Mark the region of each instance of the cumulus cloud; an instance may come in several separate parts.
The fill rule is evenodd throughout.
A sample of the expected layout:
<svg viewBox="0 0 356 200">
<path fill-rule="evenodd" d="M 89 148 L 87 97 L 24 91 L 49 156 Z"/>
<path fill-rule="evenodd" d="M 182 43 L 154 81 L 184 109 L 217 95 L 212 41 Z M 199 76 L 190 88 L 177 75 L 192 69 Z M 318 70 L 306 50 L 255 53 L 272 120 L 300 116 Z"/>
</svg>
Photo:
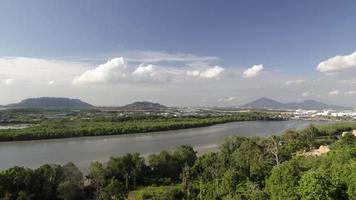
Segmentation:
<svg viewBox="0 0 356 200">
<path fill-rule="evenodd" d="M 168 66 L 158 66 L 150 64 L 141 64 L 135 68 L 132 63 L 128 64 L 124 59 L 125 58 L 119 57 L 121 58 L 115 58 L 105 63 L 100 65 L 93 69 L 88 70 L 75 77 L 72 82 L 76 84 L 99 83 L 114 83 L 118 82 L 133 83 L 150 83 L 165 82 L 173 80 L 171 79 L 176 79 L 180 81 L 184 81 L 184 71 L 178 67 Z M 191 72 L 190 70 L 186 71 L 186 75 L 189 76 L 204 78 L 209 79 L 214 78 L 218 78 L 225 69 L 219 66 L 214 67 L 208 68 L 200 71 L 191 67 L 192 68 Z"/>
<path fill-rule="evenodd" d="M 196 77 L 200 75 L 200 71 L 196 70 L 189 71 L 189 70 L 185 73 L 189 76 L 191 76 Z"/>
<path fill-rule="evenodd" d="M 219 66 L 215 66 L 215 67 L 208 69 L 207 70 L 200 73 L 200 77 L 205 78 L 215 78 L 219 76 L 224 70 L 225 69 Z"/>
<path fill-rule="evenodd" d="M 348 85 L 352 85 L 356 84 L 356 79 L 351 79 L 347 80 L 339 80 L 338 82 L 342 84 Z"/>
<path fill-rule="evenodd" d="M 263 69 L 263 65 L 261 64 L 257 65 L 255 65 L 248 69 L 243 72 L 243 77 L 248 78 L 256 77 Z"/>
<path fill-rule="evenodd" d="M 310 96 L 310 92 L 303 92 L 302 95 L 302 97 L 309 97 Z"/>
<path fill-rule="evenodd" d="M 297 85 L 301 84 L 305 82 L 305 80 L 299 79 L 297 80 L 290 80 L 285 82 L 286 85 L 289 86 L 293 85 Z"/>
<path fill-rule="evenodd" d="M 155 70 L 154 66 L 150 64 L 151 65 L 140 64 L 132 74 L 139 76 L 154 76 L 154 72 Z"/>
<path fill-rule="evenodd" d="M 219 77 L 219 76 L 224 70 L 225 69 L 219 66 L 215 66 L 215 67 L 210 68 L 203 71 L 195 70 L 189 70 L 185 73 L 189 76 L 205 78 L 215 78 Z"/>
<path fill-rule="evenodd" d="M 124 56 L 128 61 L 137 62 L 151 63 L 162 62 L 203 62 L 216 60 L 219 58 L 212 56 L 199 56 L 191 54 L 183 53 L 171 53 L 160 51 L 132 51 L 124 54 Z"/>
<path fill-rule="evenodd" d="M 75 75 L 88 68 L 90 66 L 85 63 L 66 61 L 57 60 L 51 59 L 31 58 L 25 57 L 0 57 L 0 78 L 4 81 L 0 81 L 5 84 L 22 83 L 35 83 L 47 85 L 47 83 L 52 80 L 57 80 L 65 82 L 70 82 Z"/>
<path fill-rule="evenodd" d="M 178 70 L 169 68 L 170 67 L 163 67 L 155 66 L 151 64 L 140 64 L 127 78 L 127 83 L 141 83 L 145 84 L 162 83 L 166 83 L 171 81 L 173 77 L 177 77 L 182 73 Z"/>
<path fill-rule="evenodd" d="M 346 90 L 345 95 L 356 95 L 356 90 L 350 90 L 352 91 L 347 91 Z"/>
<path fill-rule="evenodd" d="M 197 105 L 201 106 L 222 105 L 232 105 L 264 96 L 277 97 L 284 101 L 298 101 L 305 98 L 318 98 L 322 101 L 330 99 L 341 105 L 345 104 L 356 105 L 351 97 L 356 96 L 353 77 L 344 77 L 337 80 L 333 78 L 314 81 L 306 79 L 304 83 L 297 75 L 279 73 L 265 73 L 262 64 L 260 68 L 250 67 L 258 73 L 248 72 L 248 77 L 258 76 L 260 72 L 264 76 L 249 79 L 242 75 L 243 69 L 234 67 L 225 68 L 217 66 L 211 61 L 195 61 L 193 57 L 178 56 L 162 58 L 146 57 L 146 62 L 131 61 L 124 57 L 123 61 L 118 62 L 118 57 L 95 65 L 90 61 L 75 62 L 71 61 L 16 57 L 12 58 L 0 57 L 0 90 L 3 95 L 0 104 L 9 103 L 33 96 L 62 96 L 80 98 L 97 105 L 121 105 L 139 99 L 147 100 L 148 99 L 170 105 L 184 106 Z M 339 96 L 329 96 L 328 91 L 338 88 Z M 83 85 L 79 87 L 73 87 L 74 80 Z M 232 96 L 238 93 L 238 99 Z M 293 87 L 299 84 L 304 87 Z M 342 96 L 349 98 L 336 98 Z M 149 59 L 156 62 L 150 63 Z M 184 60 L 194 60 L 189 62 Z"/>
<path fill-rule="evenodd" d="M 340 91 L 338 90 L 335 90 L 328 92 L 328 95 L 331 96 L 336 96 L 340 94 Z"/>
<path fill-rule="evenodd" d="M 6 79 L 2 82 L 6 85 L 12 85 L 16 83 L 17 82 L 13 79 L 10 78 Z"/>
<path fill-rule="evenodd" d="M 237 98 L 237 97 L 232 96 L 234 97 L 220 98 L 219 97 L 218 102 L 230 102 L 238 99 Z"/>
<path fill-rule="evenodd" d="M 347 55 L 341 55 L 333 57 L 322 62 L 318 64 L 317 69 L 318 71 L 326 73 L 331 73 L 343 71 L 343 70 L 351 68 L 356 68 L 356 52 L 351 53 L 353 54 Z"/>
<path fill-rule="evenodd" d="M 107 83 L 116 82 L 123 78 L 125 78 L 127 75 L 126 71 L 127 65 L 123 57 L 118 57 L 120 58 L 114 58 L 105 63 L 100 65 L 94 69 L 88 70 L 86 71 L 82 74 L 81 75 L 74 78 L 73 83 L 77 84 L 88 83 Z"/>
</svg>

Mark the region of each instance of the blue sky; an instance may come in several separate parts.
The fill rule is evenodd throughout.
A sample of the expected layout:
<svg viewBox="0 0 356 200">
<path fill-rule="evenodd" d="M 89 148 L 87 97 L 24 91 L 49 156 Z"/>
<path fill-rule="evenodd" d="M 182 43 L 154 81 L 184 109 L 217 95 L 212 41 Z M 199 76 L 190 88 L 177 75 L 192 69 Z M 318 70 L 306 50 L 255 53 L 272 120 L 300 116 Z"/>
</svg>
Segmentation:
<svg viewBox="0 0 356 200">
<path fill-rule="evenodd" d="M 49 0 L 31 0 L 27 1 L 3 0 L 0 4 L 0 57 L 13 58 L 23 57 L 68 62 L 83 62 L 73 69 L 73 75 L 77 71 L 85 72 L 84 68 L 90 69 L 117 57 L 135 57 L 143 53 L 163 53 L 173 55 L 181 54 L 199 57 L 212 57 L 208 62 L 212 67 L 217 65 L 225 69 L 233 69 L 237 73 L 255 65 L 263 64 L 265 73 L 279 73 L 282 80 L 289 78 L 308 81 L 316 79 L 337 81 L 349 79 L 342 76 L 331 78 L 316 70 L 319 63 L 337 55 L 348 55 L 355 51 L 356 43 L 355 37 L 356 33 L 356 3 L 352 1 L 295 1 L 275 0 L 271 1 L 253 0 L 239 1 L 195 0 L 168 1 L 164 0 L 106 0 L 102 1 L 86 0 L 63 0 L 59 1 Z M 160 68 L 172 68 L 172 66 L 184 66 L 179 62 L 170 60 L 146 64 L 154 64 Z M 242 95 L 232 92 L 231 97 L 226 93 L 221 98 L 235 97 L 243 102 L 252 99 L 253 95 Z M 78 95 L 100 104 L 114 104 L 115 102 L 104 100 L 97 101 L 87 95 Z M 26 96 L 8 93 L 11 97 L 7 101 L 20 99 Z M 326 101 L 338 103 L 336 97 L 325 97 Z M 14 79 L 5 74 L 0 74 L 4 81 Z M 141 97 L 159 100 L 163 94 L 155 96 Z M 351 90 L 353 86 L 346 88 L 341 86 L 333 90 Z M 136 99 L 133 93 L 131 98 L 124 99 L 123 103 Z M 143 88 L 142 84 L 132 84 L 128 87 L 138 87 Z M 35 92 L 27 95 L 47 95 Z M 139 60 L 127 65 L 141 64 Z M 207 100 L 210 105 L 214 105 L 213 100 Z M 274 93 L 273 97 L 278 96 L 284 93 Z M 197 102 L 187 102 L 186 104 L 200 104 Z M 59 94 L 71 95 L 65 91 Z M 276 89 L 271 86 L 271 94 Z M 284 96 L 282 100 L 289 101 Z"/>
</svg>

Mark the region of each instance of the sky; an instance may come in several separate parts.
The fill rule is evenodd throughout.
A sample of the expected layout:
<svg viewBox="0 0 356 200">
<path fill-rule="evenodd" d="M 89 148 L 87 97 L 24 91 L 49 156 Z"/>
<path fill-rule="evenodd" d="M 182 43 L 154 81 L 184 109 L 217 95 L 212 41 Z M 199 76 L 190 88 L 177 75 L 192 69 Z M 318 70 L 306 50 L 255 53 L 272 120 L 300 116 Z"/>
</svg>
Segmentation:
<svg viewBox="0 0 356 200">
<path fill-rule="evenodd" d="M 318 0 L 309 1 L 273 0 L 268 1 L 260 0 L 181 0 L 177 1 L 155 0 L 26 0 L 0 0 L 0 105 L 17 102 L 25 98 L 47 96 L 78 98 L 95 105 L 117 106 L 141 100 L 158 102 L 169 106 L 237 106 L 261 97 L 267 97 L 284 102 L 298 101 L 313 99 L 328 103 L 356 107 L 356 30 L 356 1 L 346 0 L 340 1 Z"/>
</svg>

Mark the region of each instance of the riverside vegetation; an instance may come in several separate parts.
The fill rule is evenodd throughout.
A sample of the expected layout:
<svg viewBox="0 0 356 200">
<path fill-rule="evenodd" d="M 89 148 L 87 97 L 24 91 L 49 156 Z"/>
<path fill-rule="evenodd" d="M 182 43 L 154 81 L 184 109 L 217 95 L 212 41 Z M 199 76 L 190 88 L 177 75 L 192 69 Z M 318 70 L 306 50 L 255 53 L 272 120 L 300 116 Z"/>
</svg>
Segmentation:
<svg viewBox="0 0 356 200">
<path fill-rule="evenodd" d="M 171 117 L 149 116 L 114 117 L 102 116 L 91 118 L 81 118 L 77 116 L 72 116 L 62 119 L 42 119 L 32 126 L 28 128 L 20 129 L 12 129 L 0 130 L 0 141 L 34 140 L 39 139 L 62 138 L 70 137 L 91 136 L 113 135 L 137 133 L 172 130 L 207 126 L 217 124 L 237 121 L 276 120 L 282 120 L 277 114 L 256 112 L 242 112 L 232 114 L 182 117 Z M 27 124 L 29 119 L 25 118 Z"/>
<path fill-rule="evenodd" d="M 89 168 L 89 173 L 85 176 L 71 163 L 63 165 L 45 165 L 33 170 L 21 167 L 14 167 L 0 172 L 0 199 L 15 200 L 30 200 L 34 199 L 51 200 L 99 199 L 104 200 L 110 199 L 163 200 L 197 199 L 208 200 L 236 200 L 282 199 L 299 200 L 356 199 L 356 138 L 351 133 L 340 136 L 344 131 L 351 131 L 356 128 L 356 122 L 343 123 L 313 126 L 297 131 L 290 130 L 281 135 L 264 138 L 228 137 L 219 147 L 219 151 L 198 157 L 192 147 L 184 145 L 179 147 L 172 152 L 164 151 L 149 156 L 147 161 L 137 153 L 127 154 L 120 157 L 113 157 L 106 163 L 93 162 Z M 320 146 L 329 144 L 330 152 L 319 156 L 308 156 L 304 153 Z"/>
</svg>

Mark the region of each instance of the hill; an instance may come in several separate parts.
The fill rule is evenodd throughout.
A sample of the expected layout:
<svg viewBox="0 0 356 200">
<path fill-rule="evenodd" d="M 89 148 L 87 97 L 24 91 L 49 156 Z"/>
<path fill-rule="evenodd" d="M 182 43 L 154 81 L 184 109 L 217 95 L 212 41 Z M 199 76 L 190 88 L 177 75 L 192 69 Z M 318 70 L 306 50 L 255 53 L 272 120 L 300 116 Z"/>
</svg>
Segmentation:
<svg viewBox="0 0 356 200">
<path fill-rule="evenodd" d="M 246 104 L 240 107 L 243 108 L 261 109 L 279 109 L 284 107 L 284 104 L 280 102 L 276 101 L 275 100 L 263 97 L 264 98 L 261 98 Z"/>
<path fill-rule="evenodd" d="M 154 103 L 145 101 L 137 101 L 139 102 L 135 102 L 131 104 L 130 104 L 120 107 L 121 110 L 131 110 L 135 111 L 140 110 L 163 110 L 169 108 L 166 106 L 162 105 L 158 103 Z"/>
<path fill-rule="evenodd" d="M 86 109 L 93 108 L 93 106 L 89 104 L 78 99 L 74 99 L 57 97 L 40 97 L 38 98 L 31 98 L 25 99 L 18 103 L 12 104 L 7 105 L 7 107 L 14 108 L 35 108 L 54 109 Z"/>
<path fill-rule="evenodd" d="M 246 104 L 240 107 L 240 108 L 259 109 L 274 109 L 278 110 L 287 109 L 303 109 L 310 110 L 314 109 L 317 110 L 330 109 L 337 110 L 346 109 L 350 109 L 350 108 L 342 106 L 335 105 L 331 105 L 320 102 L 313 100 L 307 100 L 300 102 L 295 102 L 283 103 L 267 98 L 261 98 Z"/>
</svg>

